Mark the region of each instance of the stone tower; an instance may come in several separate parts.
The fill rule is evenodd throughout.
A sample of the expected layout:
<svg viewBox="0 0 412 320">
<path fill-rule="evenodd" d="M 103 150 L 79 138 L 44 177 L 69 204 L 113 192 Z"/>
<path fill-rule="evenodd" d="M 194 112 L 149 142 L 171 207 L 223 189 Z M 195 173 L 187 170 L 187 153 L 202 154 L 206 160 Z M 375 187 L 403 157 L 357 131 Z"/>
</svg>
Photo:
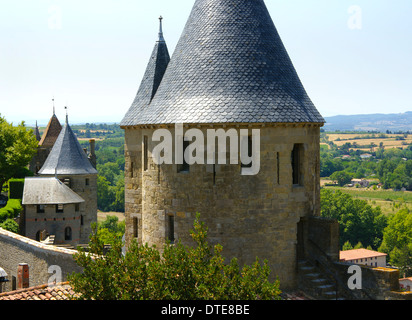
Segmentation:
<svg viewBox="0 0 412 320">
<path fill-rule="evenodd" d="M 83 244 L 89 243 L 89 236 L 91 232 L 91 224 L 97 221 L 97 171 L 93 166 L 78 141 L 69 124 L 66 115 L 66 121 L 45 163 L 39 172 L 39 177 L 56 177 L 64 183 L 84 200 L 80 205 L 78 212 L 80 217 L 80 235 L 78 243 Z"/>
<path fill-rule="evenodd" d="M 301 221 L 320 214 L 319 157 L 319 137 L 324 121 L 306 93 L 274 25 L 263 0 L 197 0 L 170 61 L 163 35 L 157 42 L 136 97 L 121 123 L 121 127 L 125 130 L 126 182 L 126 243 L 135 238 L 140 242 L 162 247 L 166 241 L 180 240 L 185 244 L 191 244 L 190 232 L 197 211 L 209 229 L 209 237 L 212 243 L 219 243 L 224 247 L 223 255 L 228 258 L 237 257 L 240 263 L 252 264 L 256 258 L 267 259 L 274 275 L 278 276 L 283 288 L 296 286 L 296 263 L 306 237 Z M 241 136 L 241 130 L 247 130 L 249 136 L 255 130 L 260 133 L 260 140 L 249 139 L 248 147 L 260 151 L 260 171 L 253 175 L 242 174 L 247 166 L 243 164 L 209 164 L 196 164 L 178 163 L 157 165 L 151 156 L 156 144 L 152 138 L 156 129 L 168 129 L 173 135 L 173 154 L 181 153 L 190 143 L 182 141 L 190 129 L 199 129 L 206 138 L 209 130 L 229 132 L 231 130 Z M 175 130 L 175 124 L 183 124 L 183 130 Z M 228 160 L 231 156 L 227 151 L 224 155 Z M 179 149 L 179 143 L 183 144 L 183 150 Z"/>
</svg>

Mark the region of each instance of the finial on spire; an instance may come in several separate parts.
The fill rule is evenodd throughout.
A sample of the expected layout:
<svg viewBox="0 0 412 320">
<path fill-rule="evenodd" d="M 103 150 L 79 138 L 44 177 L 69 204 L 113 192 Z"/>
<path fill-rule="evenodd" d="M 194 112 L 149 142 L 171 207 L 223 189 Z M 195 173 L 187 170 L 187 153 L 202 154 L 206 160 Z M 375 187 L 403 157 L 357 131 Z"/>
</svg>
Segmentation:
<svg viewBox="0 0 412 320">
<path fill-rule="evenodd" d="M 68 107 L 66 106 L 64 107 L 66 111 L 66 124 L 68 124 L 68 112 L 67 111 Z"/>
<path fill-rule="evenodd" d="M 161 15 L 159 18 L 160 23 L 159 36 L 159 41 L 165 41 L 164 37 L 163 37 L 162 22 L 163 18 Z"/>
<path fill-rule="evenodd" d="M 55 109 L 54 98 L 54 96 L 52 100 L 53 104 L 53 115 L 55 115 Z"/>
</svg>

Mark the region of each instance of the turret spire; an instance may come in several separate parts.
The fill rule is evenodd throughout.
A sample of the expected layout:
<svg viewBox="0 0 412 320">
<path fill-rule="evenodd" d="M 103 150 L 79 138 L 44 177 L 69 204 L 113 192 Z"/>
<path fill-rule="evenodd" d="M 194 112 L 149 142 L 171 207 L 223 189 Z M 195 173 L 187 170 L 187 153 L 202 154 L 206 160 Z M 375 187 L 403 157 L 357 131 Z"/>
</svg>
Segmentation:
<svg viewBox="0 0 412 320">
<path fill-rule="evenodd" d="M 163 36 L 162 23 L 163 18 L 161 15 L 159 18 L 160 23 L 159 32 L 159 43 L 160 41 L 164 42 L 165 40 Z"/>
</svg>

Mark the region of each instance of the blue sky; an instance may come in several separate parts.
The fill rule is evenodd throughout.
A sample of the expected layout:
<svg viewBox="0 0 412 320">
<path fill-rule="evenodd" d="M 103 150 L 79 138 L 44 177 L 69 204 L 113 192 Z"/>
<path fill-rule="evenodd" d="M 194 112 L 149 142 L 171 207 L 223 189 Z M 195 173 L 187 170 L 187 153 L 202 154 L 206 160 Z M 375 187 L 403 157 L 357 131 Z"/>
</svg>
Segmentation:
<svg viewBox="0 0 412 320">
<path fill-rule="evenodd" d="M 64 106 L 68 106 L 70 122 L 120 122 L 134 98 L 158 34 L 158 16 L 163 16 L 165 38 L 172 55 L 195 0 L 154 0 L 150 1 L 136 0 L 0 0 L 0 112 L 7 120 L 16 123 L 24 119 L 29 126 L 38 120 L 39 124 L 46 124 L 52 113 L 52 100 L 54 96 L 57 115 L 62 122 L 65 115 Z M 329 116 L 344 114 L 398 113 L 412 110 L 412 0 L 266 0 L 265 2 L 298 73 L 309 95 L 322 115 Z"/>
</svg>

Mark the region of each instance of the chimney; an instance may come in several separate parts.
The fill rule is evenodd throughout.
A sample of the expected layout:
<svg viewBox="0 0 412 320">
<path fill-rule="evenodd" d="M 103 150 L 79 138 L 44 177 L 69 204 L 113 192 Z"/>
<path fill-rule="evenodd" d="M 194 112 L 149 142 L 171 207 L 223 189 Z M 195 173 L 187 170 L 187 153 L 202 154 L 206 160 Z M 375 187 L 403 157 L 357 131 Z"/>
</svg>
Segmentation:
<svg viewBox="0 0 412 320">
<path fill-rule="evenodd" d="M 18 267 L 18 274 L 17 276 L 18 280 L 18 284 L 17 289 L 20 289 L 29 288 L 29 265 L 26 263 L 20 263 Z"/>
<path fill-rule="evenodd" d="M 89 156 L 91 164 L 92 164 L 95 169 L 96 167 L 96 162 L 95 145 L 95 139 L 91 139 L 89 140 L 90 148 L 90 156 Z"/>
</svg>

